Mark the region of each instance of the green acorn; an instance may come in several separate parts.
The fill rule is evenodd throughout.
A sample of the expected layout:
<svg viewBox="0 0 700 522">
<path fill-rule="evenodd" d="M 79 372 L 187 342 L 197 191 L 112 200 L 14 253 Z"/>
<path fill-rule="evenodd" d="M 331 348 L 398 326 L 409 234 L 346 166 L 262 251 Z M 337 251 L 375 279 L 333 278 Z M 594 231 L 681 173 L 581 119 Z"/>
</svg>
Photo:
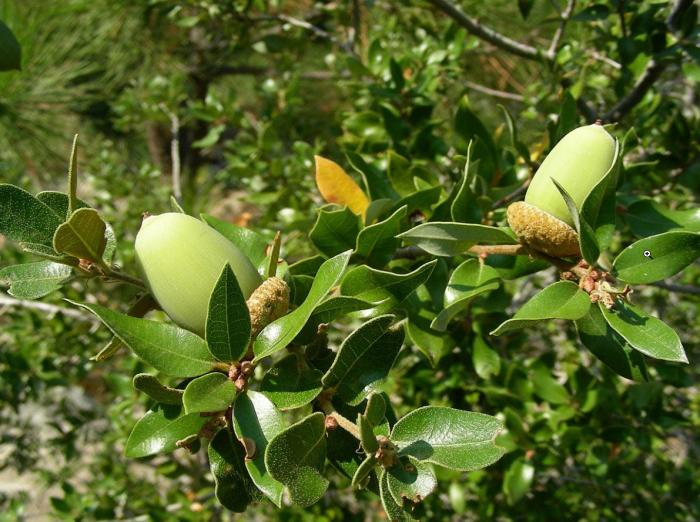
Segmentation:
<svg viewBox="0 0 700 522">
<path fill-rule="evenodd" d="M 164 311 L 179 325 L 199 334 L 204 332 L 210 296 L 225 263 L 229 262 L 246 300 L 260 284 L 262 279 L 248 258 L 233 244 L 221 234 L 196 218 L 181 213 L 166 213 L 156 216 L 145 217 L 135 241 L 136 258 L 150 291 Z"/>
<path fill-rule="evenodd" d="M 537 250 L 556 257 L 563 257 L 580 255 L 578 237 L 565 201 L 552 179 L 556 180 L 569 194 L 580 211 L 586 198 L 593 188 L 610 172 L 615 160 L 616 148 L 616 141 L 599 123 L 587 126 L 580 127 L 570 132 L 560 140 L 545 159 L 533 178 L 527 191 L 524 202 L 518 202 L 508 206 L 507 215 L 508 223 L 521 242 Z"/>
</svg>

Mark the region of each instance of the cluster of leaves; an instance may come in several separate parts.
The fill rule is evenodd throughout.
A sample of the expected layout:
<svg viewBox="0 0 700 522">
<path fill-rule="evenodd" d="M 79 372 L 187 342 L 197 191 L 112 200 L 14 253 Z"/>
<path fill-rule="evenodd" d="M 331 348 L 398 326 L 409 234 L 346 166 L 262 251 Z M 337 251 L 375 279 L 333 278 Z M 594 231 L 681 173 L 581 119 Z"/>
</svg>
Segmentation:
<svg viewBox="0 0 700 522">
<path fill-rule="evenodd" d="M 355 484 L 381 493 L 389 511 L 397 498 L 423 496 L 436 475 L 454 511 L 476 510 L 480 516 L 565 513 L 602 518 L 654 517 L 697 510 L 692 424 L 698 422 L 692 371 L 662 361 L 685 359 L 678 337 L 655 316 L 679 330 L 692 361 L 698 342 L 692 327 L 697 298 L 653 288 L 697 258 L 698 211 L 690 203 L 697 186 L 697 114 L 692 102 L 697 69 L 693 9 L 669 30 L 664 2 L 578 2 L 553 66 L 510 62 L 443 15 L 418 3 L 392 7 L 364 4 L 360 17 L 348 17 L 343 5 L 281 8 L 259 2 L 165 2 L 119 13 L 137 27 L 146 60 L 119 62 L 135 74 L 100 95 L 110 113 L 81 113 L 119 146 L 100 141 L 101 154 L 86 159 L 102 217 L 111 211 L 120 241 L 119 260 L 130 266 L 129 235 L 141 210 L 162 210 L 167 197 L 135 196 L 131 183 L 138 173 L 143 193 L 163 192 L 170 167 L 154 150 L 151 136 L 169 152 L 171 125 L 178 119 L 186 208 L 198 208 L 211 187 L 247 188 L 249 199 L 260 206 L 260 236 L 248 251 L 256 266 L 263 266 L 270 228 L 285 226 L 285 258 L 299 261 L 280 271 L 292 287 L 293 309 L 303 309 L 322 263 L 351 250 L 352 255 L 334 290 L 315 305 L 303 328 L 293 336 L 292 353 L 276 352 L 260 364 L 252 390 L 231 398 L 231 380 L 217 388 L 219 402 L 256 410 L 256 395 L 282 412 L 291 381 L 293 410 L 275 415 L 281 431 L 304 421 L 303 433 L 318 434 L 318 415 L 308 420 L 309 404 L 320 410 L 334 357 L 316 344 L 317 325 L 333 321 L 331 345 L 339 346 L 360 321 L 386 321 L 389 313 L 401 322 L 408 346 L 393 359 L 367 363 L 394 366 L 384 387 L 385 420 L 370 423 L 377 436 L 401 440 L 388 398 L 406 423 L 427 403 L 499 414 L 507 429 L 497 441 L 508 453 L 488 471 L 465 474 L 413 462 L 391 473 L 371 458 L 372 440 L 362 442 L 367 464 L 355 452 L 359 443 L 341 428 L 326 431 L 328 460 L 344 470 L 346 481 L 328 476 L 340 489 L 356 475 Z M 513 239 L 503 227 L 503 202 L 534 171 L 541 153 L 589 115 L 583 102 L 605 114 L 632 88 L 652 60 L 663 65 L 665 75 L 626 118 L 639 132 L 627 136 L 625 162 L 619 177 L 615 232 L 607 240 L 595 219 L 578 226 L 587 260 L 601 249 L 600 266 L 636 288 L 630 303 L 618 299 L 613 311 L 591 301 L 575 283 L 552 281 L 548 260 L 488 253 L 484 263 L 471 246 L 513 246 Z M 55 229 L 67 222 L 69 196 L 35 196 L 56 215 L 36 237 L 23 230 L 31 215 L 48 216 L 27 194 L 3 185 L 4 195 L 34 210 L 3 222 L 5 235 L 50 258 L 28 265 L 26 256 L 4 248 L 2 262 L 25 262 L 2 272 L 15 295 L 32 300 L 62 286 L 74 301 L 86 301 L 75 278 L 120 278 L 95 218 L 73 220 L 56 246 Z M 117 517 L 108 487 L 126 490 L 135 510 L 165 513 L 165 504 L 192 501 L 172 494 L 159 506 L 125 473 L 125 461 L 109 457 L 123 436 L 116 433 L 93 471 L 111 479 L 94 482 L 96 514 Z M 312 214 L 312 156 L 322 151 L 362 177 L 364 209 L 319 192 L 340 205 Z M 61 362 L 45 355 L 39 368 L 19 330 L 39 329 L 35 316 L 14 311 L 0 320 L 19 334 L 11 338 L 3 368 L 14 387 L 52 385 L 56 379 L 43 373 Z M 498 6 L 509 17 L 475 4 L 468 9 L 507 34 L 527 39 L 516 11 L 542 31 L 533 41 L 556 29 L 550 4 L 537 1 Z M 167 420 L 188 417 L 183 391 L 200 376 L 180 378 L 164 373 L 135 379 L 134 386 L 181 402 L 153 408 Z M 340 385 L 331 406 L 362 429 L 372 410 L 368 404 L 342 409 L 358 390 Z M 203 465 L 182 467 L 177 455 L 163 474 L 188 476 L 206 499 Z M 503 111 L 464 77 L 518 93 Z M 66 484 L 56 512 L 80 514 L 88 497 Z M 252 477 L 243 446 L 234 457 L 212 455 L 213 468 L 225 474 L 227 460 L 244 458 L 230 482 Z M 2 79 L 28 86 L 47 86 L 32 80 L 32 49 L 23 46 L 23 73 L 9 73 Z M 241 345 L 224 355 L 199 341 L 203 361 L 231 363 L 240 355 Z M 103 305 L 138 297 L 134 288 L 114 288 L 96 295 Z M 445 518 L 445 495 L 432 495 L 421 502 L 427 517 Z M 111 376 L 144 371 L 143 364 L 117 356 Z M 117 431 L 131 428 L 128 402 L 109 414 Z M 33 154 L 22 154 L 21 171 L 7 173 L 26 187 Z M 66 79 L 75 98 L 99 73 Z M 104 333 L 80 343 L 58 335 L 54 346 L 75 346 L 102 343 Z M 411 481 L 412 465 L 426 490 L 404 490 L 400 479 Z M 309 488 L 321 489 L 317 462 L 308 462 Z M 48 335 L 72 324 L 69 318 L 52 320 Z M 10 103 L 11 114 L 25 116 L 29 103 Z M 188 437 L 202 428 L 189 426 L 178 440 L 195 449 Z M 103 12 L 106 4 L 95 7 L 94 25 L 111 18 Z M 613 371 L 580 352 L 576 338 Z M 697 285 L 696 266 L 681 275 L 684 282 Z M 111 388 L 114 399 L 129 394 L 122 381 Z M 293 492 L 298 480 L 279 468 L 286 486 Z M 68 378 L 78 380 L 94 369 L 87 363 Z M 371 495 L 360 494 L 366 512 L 373 508 Z M 87 243 L 92 265 L 79 264 Z M 641 353 L 660 359 L 647 368 Z M 358 38 L 344 45 L 345 30 Z M 128 140 L 113 130 L 142 136 Z M 617 379 L 614 373 L 637 380 L 637 384 Z M 237 437 L 235 412 L 228 423 Z M 13 89 L 19 101 L 26 86 Z M 443 407 L 432 410 L 438 421 Z"/>
</svg>

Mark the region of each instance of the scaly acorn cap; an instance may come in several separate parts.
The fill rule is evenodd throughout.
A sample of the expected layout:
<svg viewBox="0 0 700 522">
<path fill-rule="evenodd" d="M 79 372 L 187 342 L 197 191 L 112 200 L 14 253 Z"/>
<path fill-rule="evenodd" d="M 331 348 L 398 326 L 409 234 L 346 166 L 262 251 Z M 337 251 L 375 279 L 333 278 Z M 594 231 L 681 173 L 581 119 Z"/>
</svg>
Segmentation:
<svg viewBox="0 0 700 522">
<path fill-rule="evenodd" d="M 263 282 L 251 295 L 247 301 L 251 322 L 251 337 L 255 338 L 260 331 L 271 322 L 286 314 L 289 308 L 290 292 L 288 285 L 284 280 L 276 277 L 270 277 Z"/>
<path fill-rule="evenodd" d="M 580 256 L 580 251 L 577 233 L 570 225 L 530 204 L 523 202 L 517 202 L 510 205 L 507 209 L 507 218 L 509 225 L 518 238 L 520 242 L 536 250 L 557 258 L 561 257 Z"/>
</svg>

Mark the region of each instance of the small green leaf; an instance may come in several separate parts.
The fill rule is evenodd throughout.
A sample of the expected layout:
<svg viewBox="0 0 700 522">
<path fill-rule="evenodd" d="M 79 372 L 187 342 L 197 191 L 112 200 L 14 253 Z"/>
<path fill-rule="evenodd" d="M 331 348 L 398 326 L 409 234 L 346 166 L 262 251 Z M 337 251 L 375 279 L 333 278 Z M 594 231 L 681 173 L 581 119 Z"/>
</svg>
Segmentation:
<svg viewBox="0 0 700 522">
<path fill-rule="evenodd" d="M 8 26 L 0 19 L 0 48 L 2 51 L 0 54 L 0 71 L 21 70 L 21 47 L 15 36 Z"/>
<path fill-rule="evenodd" d="M 388 472 L 383 468 L 380 475 L 380 496 L 383 508 L 389 519 L 393 522 L 408 522 L 414 519 L 407 510 L 397 504 L 393 498 L 389 489 L 388 482 Z"/>
<path fill-rule="evenodd" d="M 281 507 L 284 486 L 270 475 L 265 464 L 265 454 L 268 443 L 284 429 L 285 425 L 284 419 L 273 403 L 262 394 L 254 391 L 249 390 L 237 397 L 233 411 L 233 417 L 236 436 L 240 439 L 249 439 L 254 447 L 254 454 L 246 459 L 245 465 L 251 478 L 255 484 L 276 506 Z"/>
<path fill-rule="evenodd" d="M 64 218 L 68 220 L 79 207 L 77 195 L 77 181 L 78 177 L 77 168 L 78 134 L 75 134 L 71 151 L 68 174 L 68 208 Z"/>
<path fill-rule="evenodd" d="M 200 214 L 200 218 L 206 223 L 220 233 L 240 249 L 248 258 L 256 268 L 266 259 L 266 250 L 268 243 L 266 238 L 250 229 L 244 227 L 240 227 L 229 222 L 220 220 L 212 216 L 205 214 Z"/>
<path fill-rule="evenodd" d="M 406 332 L 411 342 L 428 360 L 432 367 L 436 367 L 441 358 L 447 354 L 454 345 L 454 341 L 451 336 L 440 332 L 433 329 L 431 325 L 434 324 L 437 318 L 436 314 L 427 308 L 425 304 L 419 303 L 417 310 L 410 312 L 406 328 Z"/>
<path fill-rule="evenodd" d="M 50 208 L 61 222 L 65 221 L 69 215 L 68 211 L 69 199 L 68 195 L 64 193 L 55 191 L 41 191 L 35 197 Z M 84 208 L 89 208 L 88 204 L 80 199 L 76 199 L 75 203 L 75 209 Z"/>
<path fill-rule="evenodd" d="M 69 301 L 77 306 L 84 308 L 96 315 L 112 332 L 118 338 L 134 351 L 136 355 L 159 371 L 174 377 L 194 377 L 210 371 L 213 367 L 215 360 L 208 349 L 205 341 L 193 333 L 169 324 L 132 317 L 116 312 L 95 304 L 85 304 Z"/>
<path fill-rule="evenodd" d="M 497 352 L 491 348 L 481 336 L 477 335 L 474 338 L 472 356 L 472 361 L 477 375 L 483 379 L 488 379 L 493 375 L 497 375 L 500 373 L 501 363 L 500 358 Z"/>
<path fill-rule="evenodd" d="M 138 390 L 144 393 L 157 402 L 163 404 L 174 404 L 178 405 L 182 404 L 183 390 L 181 390 L 163 385 L 155 376 L 145 373 L 141 373 L 134 376 L 133 381 L 133 387 Z"/>
<path fill-rule="evenodd" d="M 10 285 L 9 294 L 20 299 L 38 299 L 60 288 L 71 275 L 72 270 L 70 266 L 48 261 L 9 266 L 0 270 L 0 281 Z"/>
<path fill-rule="evenodd" d="M 565 387 L 552 377 L 550 368 L 546 365 L 538 362 L 533 367 L 531 378 L 534 388 L 535 393 L 544 400 L 553 404 L 566 404 L 570 401 L 570 397 L 569 393 Z"/>
<path fill-rule="evenodd" d="M 213 412 L 225 411 L 233 402 L 236 396 L 236 390 L 234 382 L 229 379 L 227 375 L 217 372 L 213 372 L 194 379 L 190 381 L 185 389 L 182 399 L 186 413 Z"/>
<path fill-rule="evenodd" d="M 600 251 L 595 233 L 588 222 L 580 215 L 575 203 L 564 187 L 555 179 L 551 177 L 551 180 L 559 191 L 566 204 L 578 235 L 579 247 L 584 258 L 590 265 L 595 265 L 600 254 Z"/>
<path fill-rule="evenodd" d="M 271 476 L 286 486 L 292 502 L 302 507 L 310 506 L 319 500 L 324 494 L 329 484 L 328 480 L 323 476 L 326 454 L 325 417 L 323 413 L 318 412 L 310 415 L 281 432 L 270 441 L 265 452 L 265 464 Z"/>
<path fill-rule="evenodd" d="M 677 231 L 671 231 L 639 240 L 623 250 L 613 262 L 613 272 L 616 277 L 630 284 L 646 284 L 661 280 L 679 272 L 695 261 L 700 255 L 700 233 Z"/>
<path fill-rule="evenodd" d="M 80 208 L 73 213 L 68 220 L 57 228 L 53 240 L 53 245 L 56 252 L 70 255 L 81 259 L 85 259 L 94 262 L 100 262 L 106 246 L 106 239 L 105 235 L 106 225 L 96 210 L 88 208 Z"/>
<path fill-rule="evenodd" d="M 466 308 L 471 301 L 478 295 L 498 288 L 501 282 L 498 271 L 476 259 L 469 259 L 458 266 L 452 274 L 445 289 L 444 302 L 444 307 L 431 324 L 431 328 L 441 332 L 445 331 L 450 320 Z"/>
<path fill-rule="evenodd" d="M 522 459 L 516 459 L 509 467 L 504 476 L 503 485 L 503 490 L 507 498 L 508 504 L 513 505 L 520 501 L 530 490 L 533 480 L 535 472 L 535 468 L 531 464 L 526 462 Z"/>
<path fill-rule="evenodd" d="M 384 421 L 386 413 L 386 403 L 382 395 L 377 393 L 372 393 L 368 397 L 364 415 L 366 416 L 368 421 L 374 426 L 378 426 Z"/>
<path fill-rule="evenodd" d="M 587 315 L 576 321 L 576 325 L 581 343 L 605 364 L 620 376 L 637 381 L 648 381 L 648 376 L 646 366 L 643 356 L 637 351 L 631 348 L 627 342 L 608 325 L 599 307 L 591 306 Z"/>
<path fill-rule="evenodd" d="M 474 176 L 474 169 L 470 169 L 473 141 L 469 141 L 463 174 L 458 186 L 456 187 L 457 191 L 450 207 L 450 214 L 453 221 L 465 223 L 479 223 L 481 220 L 481 210 L 478 204 L 476 195 L 471 188 Z"/>
<path fill-rule="evenodd" d="M 331 367 L 323 377 L 322 382 L 325 387 L 335 389 L 338 397 L 347 402 L 354 405 L 362 401 L 388 374 L 395 361 L 404 339 L 404 332 L 402 327 L 391 327 L 394 316 L 387 315 L 378 317 L 367 322 L 348 336 L 342 344 Z"/>
<path fill-rule="evenodd" d="M 7 184 L 0 184 L 0 233 L 10 240 L 22 243 L 35 244 L 50 248 L 50 253 L 53 253 L 52 243 L 54 232 L 60 225 L 62 221 L 55 214 L 52 209 L 27 192 L 13 185 Z"/>
<path fill-rule="evenodd" d="M 399 233 L 401 229 L 401 222 L 406 216 L 406 206 L 400 208 L 385 220 L 370 226 L 363 228 L 357 236 L 355 252 L 360 256 L 371 266 L 383 266 L 392 259 L 399 241 L 396 237 Z"/>
<path fill-rule="evenodd" d="M 374 433 L 374 428 L 365 415 L 358 414 L 356 424 L 360 434 L 360 441 L 364 452 L 368 455 L 374 454 L 379 448 L 379 444 Z"/>
<path fill-rule="evenodd" d="M 669 361 L 689 363 L 680 340 L 676 332 L 662 321 L 645 313 L 633 305 L 618 300 L 613 310 L 608 310 L 601 305 L 600 309 L 609 325 L 627 341 L 632 347 L 646 355 L 655 358 Z"/>
<path fill-rule="evenodd" d="M 291 342 L 302 329 L 312 314 L 314 310 L 327 294 L 339 281 L 347 266 L 351 254 L 349 250 L 324 262 L 317 273 L 310 291 L 303 303 L 296 309 L 290 313 L 274 321 L 265 327 L 256 338 L 253 346 L 256 362 L 263 358 L 283 349 Z"/>
<path fill-rule="evenodd" d="M 471 246 L 482 243 L 489 244 L 516 244 L 517 242 L 512 236 L 503 229 L 479 224 L 442 222 L 429 222 L 417 226 L 399 235 L 407 244 L 416 245 L 430 254 L 438 256 L 454 256 L 465 253 Z"/>
<path fill-rule="evenodd" d="M 414 410 L 397 422 L 393 428 L 390 439 L 399 449 L 401 455 L 409 455 L 419 460 L 436 464 L 453 470 L 468 471 L 479 469 L 498 461 L 506 450 L 495 444 L 495 439 L 503 427 L 500 421 L 494 417 L 484 414 L 459 410 L 451 408 L 427 406 Z"/>
<path fill-rule="evenodd" d="M 228 429 L 224 428 L 219 430 L 211 442 L 208 448 L 209 461 L 215 484 L 215 495 L 219 502 L 228 509 L 237 513 L 243 513 L 247 507 L 254 499 L 251 493 L 254 489 L 244 465 L 245 452 L 240 443 L 232 437 Z"/>
<path fill-rule="evenodd" d="M 307 366 L 304 360 L 295 354 L 290 354 L 275 364 L 265 375 L 259 389 L 281 410 L 295 409 L 311 403 L 323 389 L 321 382 L 322 373 L 318 370 Z"/>
<path fill-rule="evenodd" d="M 224 266 L 210 297 L 208 313 L 206 320 L 206 340 L 210 351 L 218 360 L 226 362 L 235 362 L 245 355 L 250 338 L 251 326 L 250 317 L 246 301 L 231 267 L 227 262 Z"/>
<path fill-rule="evenodd" d="M 692 232 L 700 232 L 700 209 L 696 208 L 685 210 L 673 210 L 666 208 L 652 200 L 645 199 L 636 202 L 628 207 L 625 217 L 633 233 L 639 237 L 644 237 L 661 234 L 669 231 L 683 229 Z"/>
<path fill-rule="evenodd" d="M 442 186 L 433 186 L 435 187 L 426 188 L 417 191 L 401 199 L 394 204 L 392 211 L 405 207 L 408 216 L 413 216 L 417 211 L 423 215 L 430 215 L 431 208 L 439 200 L 442 189 Z"/>
<path fill-rule="evenodd" d="M 585 316 L 590 307 L 590 297 L 574 283 L 569 281 L 559 281 L 545 288 L 524 304 L 513 317 L 500 325 L 496 330 L 492 331 L 490 335 L 500 335 L 513 330 L 526 327 L 544 320 L 555 319 L 577 320 Z"/>
<path fill-rule="evenodd" d="M 309 238 L 311 241 L 321 253 L 328 257 L 334 256 L 344 251 L 354 249 L 360 229 L 360 217 L 352 212 L 349 208 L 343 207 L 342 209 L 336 210 L 321 209 L 316 222 L 309 234 Z"/>
<path fill-rule="evenodd" d="M 407 159 L 393 150 L 389 150 L 387 156 L 387 176 L 395 190 L 403 197 L 416 191 L 413 181 L 413 177 L 410 171 L 411 164 Z"/>
<path fill-rule="evenodd" d="M 178 441 L 192 435 L 197 434 L 209 419 L 198 414 L 185 414 L 181 405 L 157 405 L 154 409 L 146 413 L 135 425 L 126 443 L 125 454 L 127 458 L 139 458 L 161 453 L 171 452 L 176 449 Z"/>
<path fill-rule="evenodd" d="M 437 480 L 433 471 L 429 465 L 414 458 L 410 457 L 405 461 L 387 469 L 387 481 L 390 493 L 397 504 L 404 504 L 405 502 L 417 504 L 433 492 L 437 486 Z"/>
<path fill-rule="evenodd" d="M 377 465 L 377 459 L 373 455 L 369 455 L 359 466 L 352 478 L 351 485 L 354 489 L 355 488 L 361 487 L 365 480 L 374 469 Z"/>
<path fill-rule="evenodd" d="M 410 294 L 427 280 L 435 267 L 437 260 L 433 260 L 406 274 L 401 274 L 373 269 L 364 265 L 359 266 L 349 271 L 343 279 L 340 287 L 342 295 L 351 296 L 369 302 L 375 303 L 376 307 L 371 311 L 371 315 L 379 315 L 389 311 L 403 303 Z"/>
</svg>

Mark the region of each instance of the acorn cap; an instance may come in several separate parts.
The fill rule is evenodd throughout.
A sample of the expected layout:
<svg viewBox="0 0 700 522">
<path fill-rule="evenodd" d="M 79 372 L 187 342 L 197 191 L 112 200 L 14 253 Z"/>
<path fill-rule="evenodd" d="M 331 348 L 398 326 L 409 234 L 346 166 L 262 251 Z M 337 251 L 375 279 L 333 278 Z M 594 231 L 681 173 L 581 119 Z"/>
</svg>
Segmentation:
<svg viewBox="0 0 700 522">
<path fill-rule="evenodd" d="M 276 277 L 271 277 L 267 279 L 255 290 L 247 301 L 247 305 L 250 313 L 252 336 L 253 338 L 266 326 L 273 321 L 286 314 L 289 308 L 290 296 L 290 291 L 289 287 L 284 280 Z"/>
<path fill-rule="evenodd" d="M 530 204 L 523 202 L 517 202 L 510 205 L 507 209 L 507 219 L 511 228 L 522 243 L 536 250 L 554 257 L 580 256 L 580 251 L 577 233 L 571 226 L 548 213 Z"/>
</svg>

